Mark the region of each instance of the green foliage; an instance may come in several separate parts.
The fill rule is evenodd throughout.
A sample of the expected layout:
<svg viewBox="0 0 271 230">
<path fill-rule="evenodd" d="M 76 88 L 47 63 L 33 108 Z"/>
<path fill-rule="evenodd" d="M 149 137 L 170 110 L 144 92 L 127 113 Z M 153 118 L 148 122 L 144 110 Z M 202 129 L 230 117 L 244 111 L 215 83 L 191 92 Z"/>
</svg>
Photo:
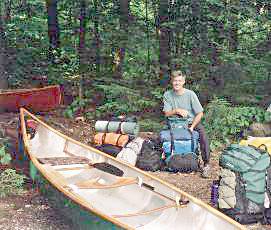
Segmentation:
<svg viewBox="0 0 271 230">
<path fill-rule="evenodd" d="M 163 126 L 162 122 L 159 119 L 155 118 L 147 118 L 145 119 L 139 120 L 140 130 L 144 132 L 154 132 L 158 133 L 162 130 Z"/>
<path fill-rule="evenodd" d="M 21 194 L 24 190 L 23 187 L 24 181 L 26 178 L 26 176 L 22 175 L 16 173 L 16 170 L 12 169 L 7 169 L 0 173 L 0 196 L 1 198 L 5 197 L 9 195 L 17 195 Z"/>
<path fill-rule="evenodd" d="M 211 150 L 223 144 L 228 143 L 233 140 L 237 140 L 239 138 L 242 131 L 249 127 L 250 124 L 255 121 L 258 122 L 265 122 L 271 120 L 270 113 L 260 108 L 256 107 L 237 107 L 233 106 L 228 102 L 224 99 L 214 98 L 208 105 L 206 109 L 205 118 L 203 122 L 206 128 L 208 134 L 211 141 Z"/>
<path fill-rule="evenodd" d="M 12 159 L 10 155 L 7 151 L 8 146 L 9 148 L 9 143 L 7 138 L 1 137 L 0 138 L 0 164 L 5 165 L 6 165 L 10 164 L 11 160 Z"/>
<path fill-rule="evenodd" d="M 141 113 L 149 110 L 156 106 L 157 106 L 157 102 L 146 97 L 142 96 L 140 90 L 132 89 L 128 87 L 123 86 L 116 84 L 109 85 L 97 85 L 96 87 L 101 90 L 105 93 L 105 101 L 103 105 L 97 107 L 96 114 L 98 117 L 106 114 L 109 112 L 114 112 L 114 115 L 119 115 L 123 113 L 127 114 L 128 113 Z"/>
<path fill-rule="evenodd" d="M 76 112 L 77 112 L 84 109 L 87 104 L 90 101 L 87 99 L 80 99 L 78 96 L 72 103 L 72 104 L 68 106 L 64 112 L 64 116 L 68 118 L 73 118 Z"/>
<path fill-rule="evenodd" d="M 6 152 L 5 146 L 2 146 L 0 149 L 0 163 L 3 165 L 7 165 L 11 162 L 11 158 L 10 154 Z"/>
</svg>

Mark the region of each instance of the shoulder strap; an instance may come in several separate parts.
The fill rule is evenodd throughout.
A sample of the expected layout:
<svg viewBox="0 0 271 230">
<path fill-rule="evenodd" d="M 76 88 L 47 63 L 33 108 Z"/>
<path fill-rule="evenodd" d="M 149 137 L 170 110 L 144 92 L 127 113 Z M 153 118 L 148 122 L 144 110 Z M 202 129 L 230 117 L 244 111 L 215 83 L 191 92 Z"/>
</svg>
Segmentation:
<svg viewBox="0 0 271 230">
<path fill-rule="evenodd" d="M 170 133 L 170 142 L 171 140 L 170 151 L 171 155 L 173 155 L 175 150 L 174 139 L 172 129 L 172 127 L 169 119 L 167 119 L 167 121 Z"/>
<path fill-rule="evenodd" d="M 195 144 L 194 139 L 193 130 L 192 132 L 189 128 L 188 130 L 191 135 L 191 152 L 194 152 L 194 148 Z"/>
</svg>

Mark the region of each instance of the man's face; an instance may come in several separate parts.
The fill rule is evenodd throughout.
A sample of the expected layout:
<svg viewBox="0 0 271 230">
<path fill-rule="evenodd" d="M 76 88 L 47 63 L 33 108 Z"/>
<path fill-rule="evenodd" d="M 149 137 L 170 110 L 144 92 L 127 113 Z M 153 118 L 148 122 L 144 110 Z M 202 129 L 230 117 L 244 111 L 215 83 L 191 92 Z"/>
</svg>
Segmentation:
<svg viewBox="0 0 271 230">
<path fill-rule="evenodd" d="M 183 86 L 185 83 L 185 81 L 182 76 L 179 76 L 175 77 L 172 81 L 172 85 L 174 90 L 177 91 L 183 88 Z"/>
</svg>

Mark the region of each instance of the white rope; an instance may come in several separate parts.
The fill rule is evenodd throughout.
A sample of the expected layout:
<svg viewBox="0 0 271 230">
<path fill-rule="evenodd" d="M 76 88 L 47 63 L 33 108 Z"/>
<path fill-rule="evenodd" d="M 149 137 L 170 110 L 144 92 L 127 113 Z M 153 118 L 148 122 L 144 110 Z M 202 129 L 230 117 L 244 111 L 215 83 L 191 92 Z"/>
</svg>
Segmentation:
<svg viewBox="0 0 271 230">
<path fill-rule="evenodd" d="M 143 179 L 141 177 L 137 176 L 138 181 L 138 185 L 141 187 L 143 183 Z"/>
<path fill-rule="evenodd" d="M 77 186 L 73 184 L 68 184 L 70 185 L 66 186 L 75 192 L 78 192 L 79 190 Z"/>
<path fill-rule="evenodd" d="M 181 198 L 180 196 L 176 196 L 175 198 L 176 206 L 177 210 L 180 206 L 180 202 Z"/>
</svg>

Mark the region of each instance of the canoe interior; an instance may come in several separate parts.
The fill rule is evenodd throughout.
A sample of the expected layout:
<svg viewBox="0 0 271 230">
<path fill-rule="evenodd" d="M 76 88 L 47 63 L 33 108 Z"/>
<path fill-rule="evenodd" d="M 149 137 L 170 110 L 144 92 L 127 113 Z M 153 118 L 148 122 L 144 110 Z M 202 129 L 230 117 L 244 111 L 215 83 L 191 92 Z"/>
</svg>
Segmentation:
<svg viewBox="0 0 271 230">
<path fill-rule="evenodd" d="M 51 206 L 68 221 L 72 228 L 72 229 L 89 230 L 118 230 L 123 229 L 104 219 L 99 217 L 84 209 L 79 205 L 74 202 L 70 199 L 66 197 L 63 193 L 57 190 L 51 185 L 40 175 L 38 175 L 39 186 L 41 192 L 49 201 Z"/>
<path fill-rule="evenodd" d="M 43 123 L 39 123 L 37 127 L 35 136 L 31 139 L 25 138 L 26 146 L 29 155 L 35 166 L 46 179 L 61 192 L 91 212 L 96 214 L 120 227 L 131 229 L 161 229 L 165 230 L 178 229 L 217 229 L 218 225 L 220 230 L 237 229 L 242 229 L 242 226 L 193 197 L 177 189 L 170 186 L 156 178 L 142 171 L 73 140 L 55 131 Z M 106 163 L 118 168 L 123 172 L 123 176 L 118 176 L 95 167 L 96 163 Z M 88 162 L 83 161 L 77 162 L 72 161 L 75 157 L 88 160 Z M 61 162 L 65 162 L 60 164 L 55 162 Z"/>
</svg>

